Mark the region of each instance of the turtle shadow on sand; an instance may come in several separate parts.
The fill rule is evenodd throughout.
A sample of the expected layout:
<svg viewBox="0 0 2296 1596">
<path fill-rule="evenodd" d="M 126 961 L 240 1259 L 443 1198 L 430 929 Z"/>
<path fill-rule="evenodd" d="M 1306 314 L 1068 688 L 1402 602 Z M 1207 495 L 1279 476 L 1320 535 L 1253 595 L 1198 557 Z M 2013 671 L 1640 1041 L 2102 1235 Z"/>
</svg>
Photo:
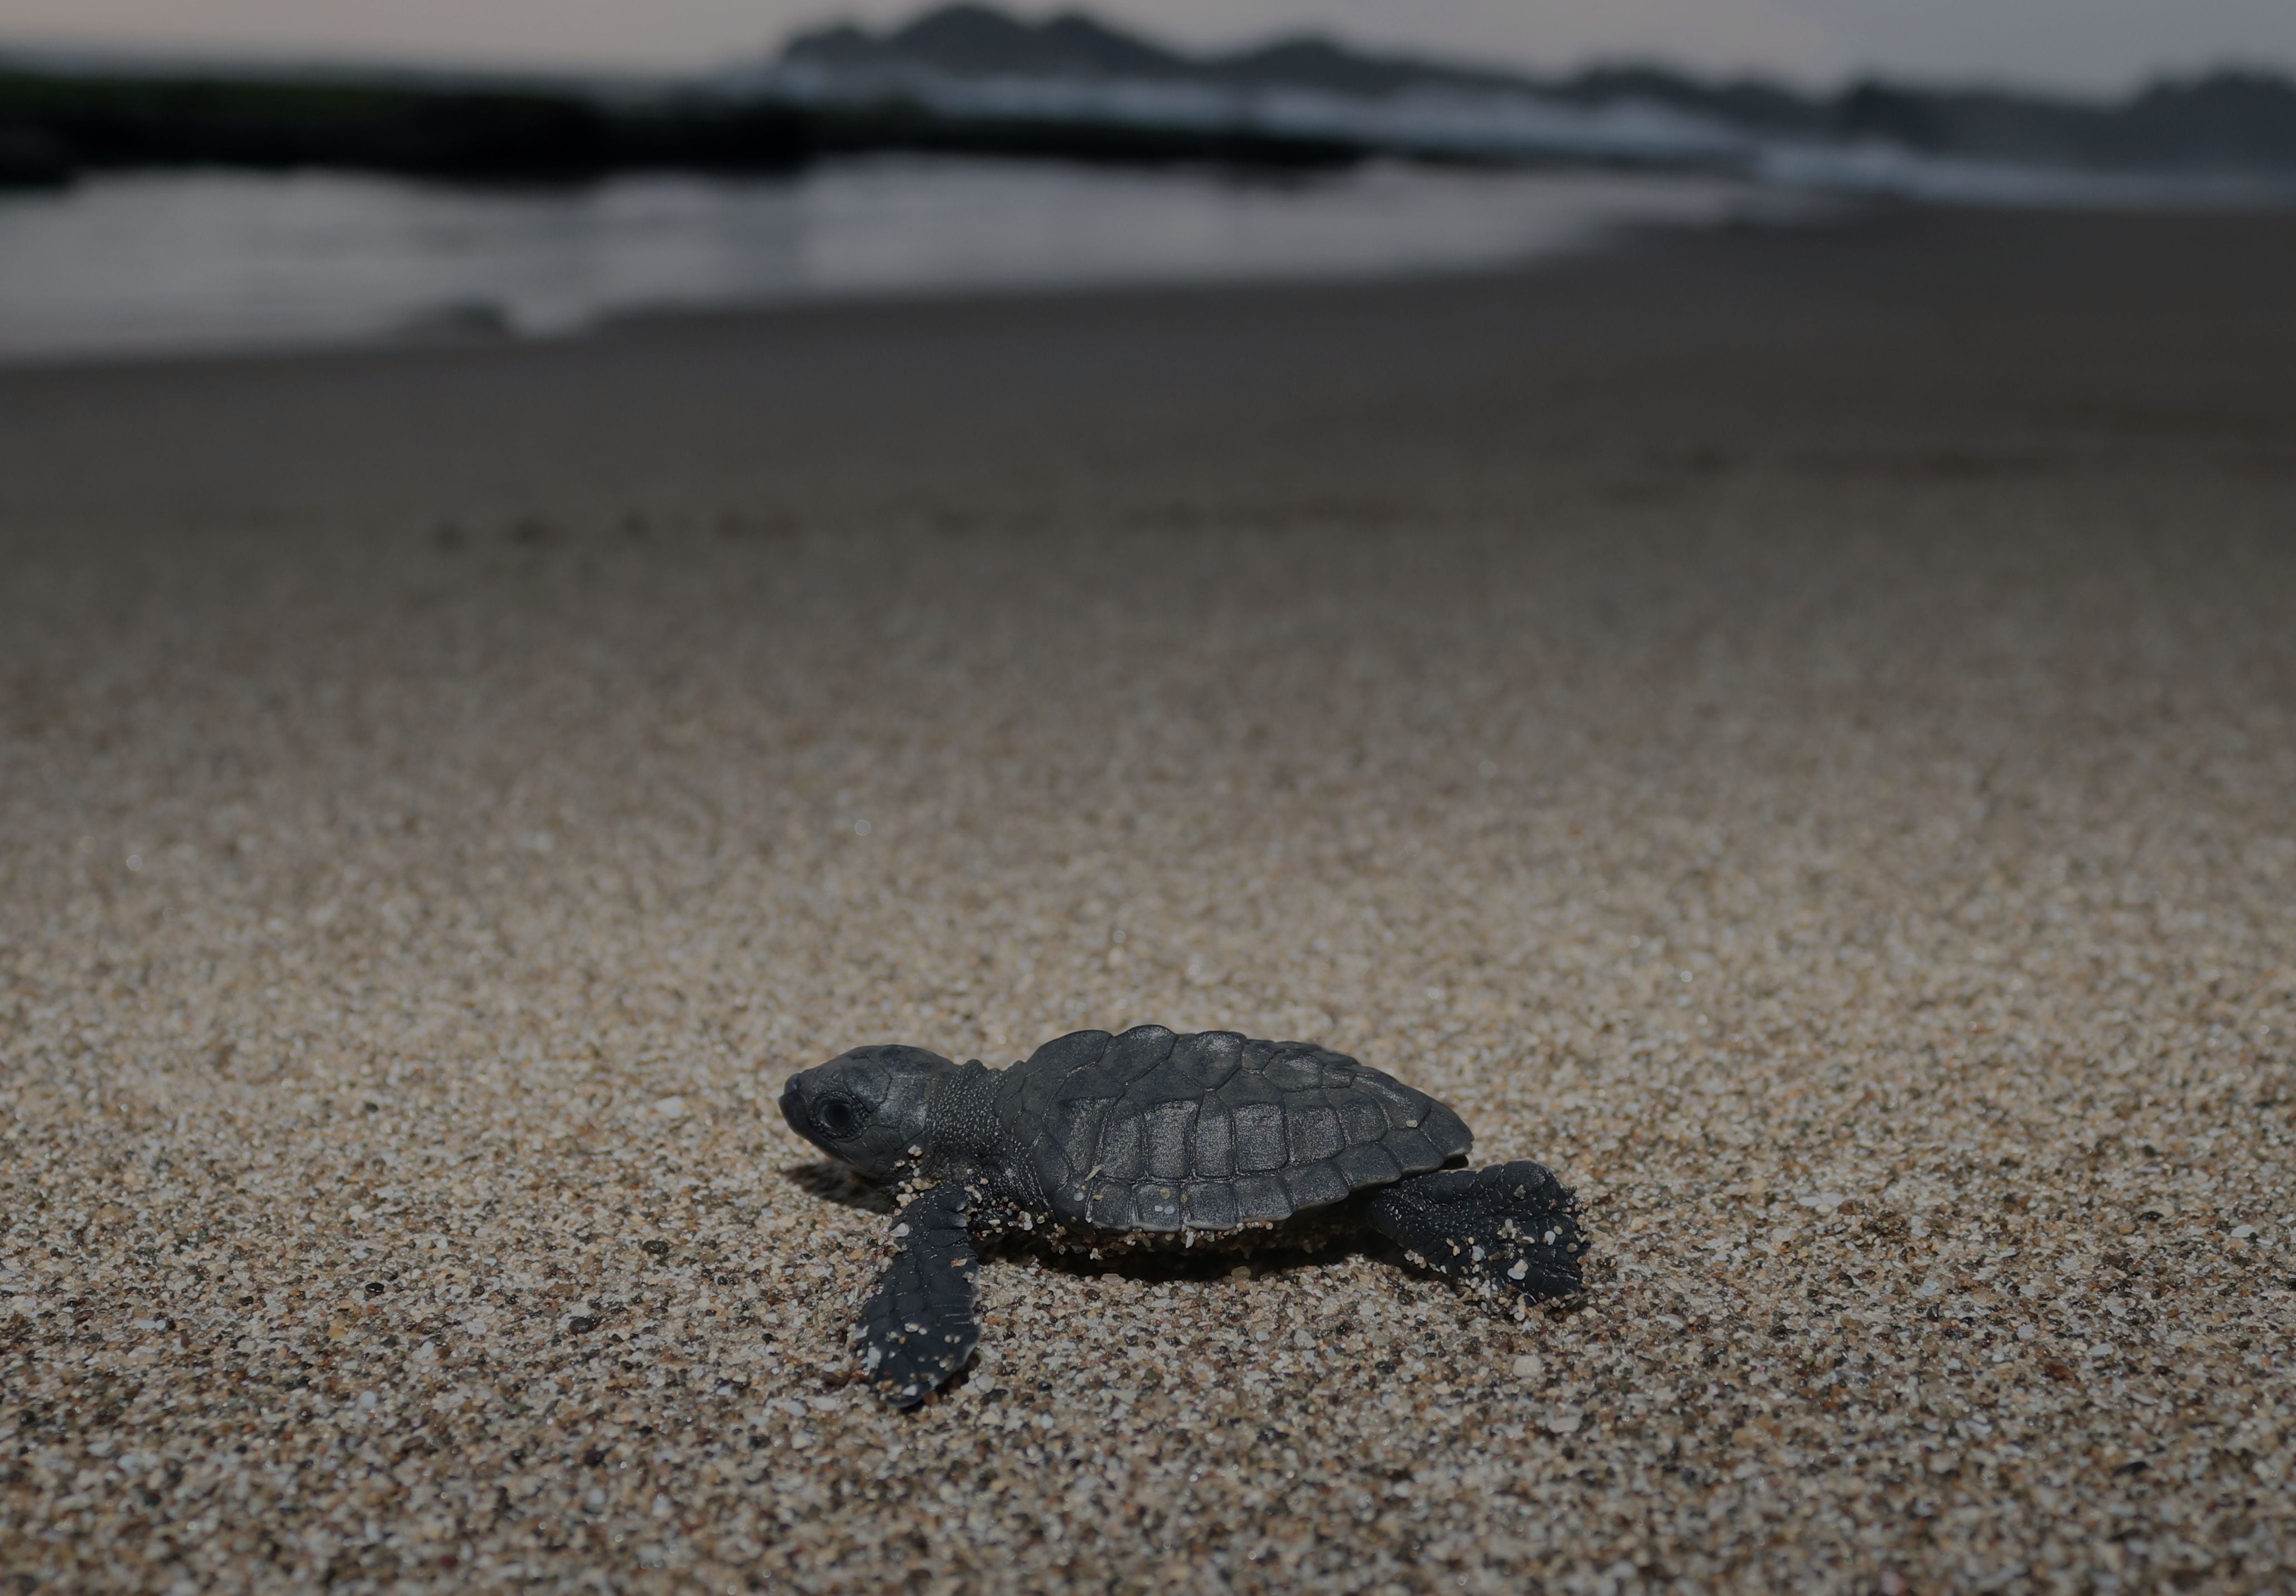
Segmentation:
<svg viewBox="0 0 2296 1596">
<path fill-rule="evenodd" d="M 1446 1284 L 1440 1275 L 1414 1266 L 1406 1248 L 1375 1232 L 1339 1231 L 1312 1241 L 1276 1241 L 1248 1252 L 1217 1247 L 1116 1248 L 1102 1255 L 1048 1246 L 1044 1239 L 1019 1231 L 983 1239 L 979 1251 L 982 1262 L 1035 1265 L 1079 1281 L 1112 1277 L 1150 1285 L 1171 1283 L 1222 1284 L 1247 1277 L 1251 1281 L 1291 1277 L 1359 1260 L 1387 1266 L 1431 1286 Z M 898 1214 L 900 1199 L 895 1188 L 872 1180 L 835 1159 L 785 1166 L 776 1173 L 810 1197 L 858 1211 L 888 1216 Z M 1566 1298 L 1538 1305 L 1551 1316 L 1570 1314 L 1580 1305 Z"/>
<path fill-rule="evenodd" d="M 1335 1233 L 1311 1242 L 1278 1242 L 1245 1252 L 1228 1247 L 1119 1247 L 1099 1255 L 1048 1246 L 1023 1231 L 1010 1231 L 980 1246 L 980 1259 L 1000 1263 L 1034 1263 L 1077 1279 L 1096 1279 L 1105 1273 L 1153 1286 L 1185 1281 L 1206 1284 L 1234 1279 L 1238 1269 L 1256 1280 L 1302 1273 L 1358 1258 L 1403 1268 L 1403 1249 L 1378 1233 Z M 790 1165 L 777 1174 L 808 1197 L 874 1215 L 901 1213 L 897 1191 L 830 1157 L 807 1165 Z"/>
<path fill-rule="evenodd" d="M 778 1174 L 812 1197 L 858 1210 L 883 1215 L 895 1215 L 899 1204 L 892 1190 L 859 1174 L 849 1166 L 836 1160 L 822 1160 L 783 1167 Z"/>
<path fill-rule="evenodd" d="M 983 1248 L 982 1257 L 1004 1262 L 1029 1262 L 1078 1280 L 1113 1276 L 1146 1284 L 1225 1282 L 1242 1275 L 1253 1280 L 1292 1275 L 1357 1259 L 1391 1264 L 1401 1264 L 1404 1250 L 1380 1236 L 1338 1236 L 1313 1242 L 1289 1245 L 1278 1242 L 1248 1252 L 1206 1248 L 1127 1248 L 1102 1254 L 1049 1248 L 1022 1234 L 1004 1236 Z"/>
<path fill-rule="evenodd" d="M 1052 1249 L 1022 1232 L 990 1240 L 980 1249 L 983 1261 L 1032 1265 L 1079 1281 L 1112 1277 L 1145 1285 L 1177 1283 L 1225 1285 L 1273 1279 L 1290 1280 L 1358 1261 L 1394 1272 L 1366 1287 L 1394 1292 L 1428 1291 L 1448 1294 L 1499 1319 L 1521 1324 L 1532 1316 L 1550 1321 L 1572 1317 L 1587 1305 L 1576 1294 L 1536 1300 L 1478 1290 L 1473 1281 L 1461 1281 L 1424 1265 L 1402 1246 L 1380 1234 L 1338 1232 L 1318 1240 L 1289 1243 L 1278 1240 L 1251 1251 L 1223 1250 L 1218 1247 L 1119 1250 L 1097 1257 L 1087 1252 Z"/>
<path fill-rule="evenodd" d="M 1284 1276 L 1359 1259 L 1400 1267 L 1406 1260 L 1403 1248 L 1374 1232 L 1337 1233 L 1313 1241 L 1287 1244 L 1279 1240 L 1249 1253 L 1208 1247 L 1115 1248 L 1102 1255 L 1053 1248 L 1025 1232 L 1012 1232 L 984 1241 L 980 1252 L 984 1261 L 1033 1264 L 1078 1279 L 1114 1276 L 1150 1284 L 1184 1281 L 1210 1283 L 1232 1280 L 1241 1269 L 1252 1279 Z M 839 1160 L 827 1159 L 783 1167 L 778 1174 L 809 1196 L 858 1211 L 890 1216 L 898 1212 L 899 1199 L 895 1188 L 870 1179 Z"/>
</svg>

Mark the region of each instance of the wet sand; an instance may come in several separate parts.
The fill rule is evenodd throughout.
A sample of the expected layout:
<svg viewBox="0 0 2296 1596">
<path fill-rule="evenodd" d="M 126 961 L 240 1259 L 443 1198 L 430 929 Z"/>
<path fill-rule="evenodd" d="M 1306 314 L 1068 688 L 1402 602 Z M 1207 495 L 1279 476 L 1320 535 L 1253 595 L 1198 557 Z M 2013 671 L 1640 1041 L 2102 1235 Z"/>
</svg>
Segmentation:
<svg viewBox="0 0 2296 1596">
<path fill-rule="evenodd" d="M 2296 1578 L 2296 222 L 1897 215 L 1829 230 L 1677 239 L 1509 278 L 887 306 L 656 322 L 579 342 L 0 373 L 0 1563 L 15 1589 L 1259 1590 L 2274 1590 Z M 860 1393 L 843 1338 L 888 1228 L 771 1111 L 787 1074 L 870 1039 L 1006 1062 L 1065 1029 L 1146 1021 L 1324 1040 L 1447 1099 L 1489 1158 L 1541 1158 L 1580 1189 L 1599 1240 L 1581 1298 L 1503 1320 L 1373 1248 L 1226 1269 L 990 1262 L 980 1360 L 960 1387 L 908 1416 Z"/>
</svg>

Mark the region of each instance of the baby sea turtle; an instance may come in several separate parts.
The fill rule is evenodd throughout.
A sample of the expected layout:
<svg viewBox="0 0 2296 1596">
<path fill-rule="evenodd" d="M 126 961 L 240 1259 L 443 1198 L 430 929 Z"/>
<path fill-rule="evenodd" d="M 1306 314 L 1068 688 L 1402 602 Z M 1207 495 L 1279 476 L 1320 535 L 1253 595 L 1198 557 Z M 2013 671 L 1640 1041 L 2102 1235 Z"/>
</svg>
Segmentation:
<svg viewBox="0 0 2296 1596">
<path fill-rule="evenodd" d="M 1447 1167 L 1467 1153 L 1472 1134 L 1451 1109 L 1350 1058 L 1311 1044 L 1257 1041 L 1227 1031 L 1181 1035 L 1156 1025 L 1111 1034 L 1093 1029 L 1062 1036 L 1004 1071 L 902 1045 L 862 1046 L 791 1079 L 780 1104 L 794 1130 L 865 1175 L 910 1187 L 893 1232 L 898 1249 L 856 1330 L 869 1381 L 895 1406 L 914 1407 L 965 1363 L 979 1338 L 973 1313 L 974 1240 L 1023 1231 L 1056 1248 L 1103 1250 L 1120 1246 L 1293 1246 L 1368 1224 L 1439 1273 L 1536 1301 L 1578 1289 L 1583 1241 L 1573 1197 L 1544 1166 L 1524 1160 L 1479 1170 Z"/>
</svg>

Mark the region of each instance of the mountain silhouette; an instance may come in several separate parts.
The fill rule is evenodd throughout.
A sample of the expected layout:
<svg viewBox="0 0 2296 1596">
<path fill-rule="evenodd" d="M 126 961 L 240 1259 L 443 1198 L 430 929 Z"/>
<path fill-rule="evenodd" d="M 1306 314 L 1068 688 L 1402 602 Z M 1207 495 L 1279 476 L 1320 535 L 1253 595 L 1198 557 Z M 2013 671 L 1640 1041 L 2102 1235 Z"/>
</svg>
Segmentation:
<svg viewBox="0 0 2296 1596">
<path fill-rule="evenodd" d="M 1497 90 L 1533 88 L 1534 81 L 1520 74 L 1406 57 L 1362 53 L 1324 36 L 1303 33 L 1227 54 L 1193 54 L 1171 49 L 1078 12 L 1065 12 L 1036 23 L 988 5 L 966 3 L 935 8 L 902 25 L 876 32 L 849 23 L 799 33 L 784 46 L 783 61 L 843 73 L 937 73 L 957 78 L 1031 78 L 1204 81 L 1233 87 L 1300 88 L 1348 95 L 1379 95 L 1426 86 Z"/>
<path fill-rule="evenodd" d="M 986 5 L 961 3 L 933 10 L 895 29 L 877 35 L 849 23 L 797 36 L 788 45 L 783 59 L 841 70 L 922 69 L 960 77 L 995 76 L 1151 78 L 1194 76 L 1201 70 L 1197 61 L 1074 12 L 1035 24 Z"/>
</svg>

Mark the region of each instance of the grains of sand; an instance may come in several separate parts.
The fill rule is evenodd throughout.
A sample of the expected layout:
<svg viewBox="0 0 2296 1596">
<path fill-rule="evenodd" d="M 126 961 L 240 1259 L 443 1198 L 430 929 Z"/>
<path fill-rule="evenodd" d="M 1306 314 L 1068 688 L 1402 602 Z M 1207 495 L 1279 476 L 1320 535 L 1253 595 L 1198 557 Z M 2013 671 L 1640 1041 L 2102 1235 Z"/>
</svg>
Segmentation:
<svg viewBox="0 0 2296 1596">
<path fill-rule="evenodd" d="M 2296 1031 L 2296 553 L 2285 512 L 2296 426 L 2208 319 L 2045 389 L 2051 297 L 1942 346 L 1849 237 L 1717 245 L 1726 307 L 1689 311 L 1659 265 L 1475 286 L 1187 299 L 903 314 L 902 374 L 870 315 L 700 333 L 672 328 L 575 348 L 8 379 L 13 546 L 0 613 L 0 1558 L 24 1589 L 1406 1590 L 2272 1588 L 2292 1578 L 2291 1037 Z M 1598 1241 L 1582 1298 L 1506 1318 L 1372 1251 L 1189 1267 L 998 1256 L 982 1270 L 983 1351 L 963 1385 L 906 1417 L 861 1395 L 846 1331 L 886 1244 L 882 1200 L 820 1165 L 772 1111 L 783 1077 L 860 1041 L 904 1040 L 1001 1064 L 1063 1029 L 1144 1021 L 1325 1040 L 1448 1100 L 1492 1158 L 1538 1157 L 1578 1185 Z M 776 372 L 875 370 L 892 419 L 832 385 L 817 439 Z M 1939 297 L 1988 223 L 1919 233 Z M 1505 335 L 1410 354 L 1465 302 Z M 2206 399 L 2248 430 L 2127 424 Z M 919 420 L 998 350 L 975 413 Z M 1330 385 L 1283 389 L 1250 363 L 1282 356 Z M 167 459 L 106 475 L 133 428 Z M 570 479 L 539 487 L 529 422 Z"/>
</svg>

